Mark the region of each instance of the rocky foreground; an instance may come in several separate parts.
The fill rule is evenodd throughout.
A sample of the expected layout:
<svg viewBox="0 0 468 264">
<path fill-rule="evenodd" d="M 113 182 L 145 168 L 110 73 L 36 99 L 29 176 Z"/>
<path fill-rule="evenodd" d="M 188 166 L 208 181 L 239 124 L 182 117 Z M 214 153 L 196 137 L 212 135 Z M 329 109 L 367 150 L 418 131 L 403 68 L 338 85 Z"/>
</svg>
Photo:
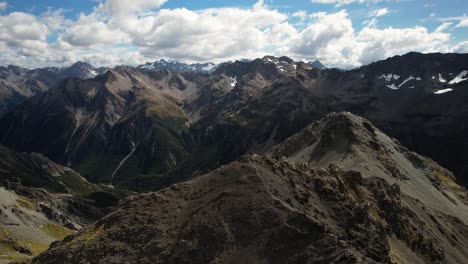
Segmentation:
<svg viewBox="0 0 468 264">
<path fill-rule="evenodd" d="M 268 154 L 247 156 L 207 174 L 153 193 L 136 195 L 123 200 L 116 210 L 87 228 L 58 242 L 53 243 L 49 250 L 34 259 L 32 263 L 336 263 L 463 263 L 468 257 L 468 229 L 467 222 L 468 203 L 466 190 L 453 182 L 453 176 L 434 162 L 409 151 L 387 137 L 366 120 L 346 113 L 330 115 L 279 145 Z"/>
</svg>

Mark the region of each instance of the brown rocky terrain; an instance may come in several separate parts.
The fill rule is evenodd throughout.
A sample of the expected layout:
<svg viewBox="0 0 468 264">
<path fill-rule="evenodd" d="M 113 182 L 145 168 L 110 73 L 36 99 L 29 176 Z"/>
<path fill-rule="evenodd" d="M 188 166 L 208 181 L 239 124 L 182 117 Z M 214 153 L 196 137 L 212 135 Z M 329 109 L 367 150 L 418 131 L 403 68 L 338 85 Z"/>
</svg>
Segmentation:
<svg viewBox="0 0 468 264">
<path fill-rule="evenodd" d="M 144 263 L 448 263 L 462 263 L 468 258 L 467 195 L 466 190 L 453 182 L 452 174 L 434 162 L 407 150 L 385 135 L 366 120 L 347 113 L 331 114 L 280 144 L 265 156 L 251 155 L 219 168 L 210 173 L 156 192 L 127 197 L 114 211 L 92 225 L 52 245 L 49 250 L 34 259 L 32 263 Z"/>
</svg>

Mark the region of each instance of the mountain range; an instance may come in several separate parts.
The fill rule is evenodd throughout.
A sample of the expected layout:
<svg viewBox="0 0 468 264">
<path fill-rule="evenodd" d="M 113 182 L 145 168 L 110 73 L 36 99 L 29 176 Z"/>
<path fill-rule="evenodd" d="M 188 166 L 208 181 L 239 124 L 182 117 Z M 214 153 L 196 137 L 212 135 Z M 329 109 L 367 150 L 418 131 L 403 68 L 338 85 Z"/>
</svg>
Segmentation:
<svg viewBox="0 0 468 264">
<path fill-rule="evenodd" d="M 319 61 L 303 62 L 286 57 L 266 56 L 262 58 L 215 64 L 187 64 L 162 60 L 134 67 L 122 65 L 111 68 L 97 68 L 85 63 L 77 63 L 67 68 L 49 68 L 30 70 L 13 66 L 0 67 L 0 178 L 3 182 L 3 207 L 9 211 L 0 223 L 0 244 L 9 250 L 0 251 L 11 260 L 30 260 L 35 263 L 208 263 L 461 263 L 467 258 L 468 216 L 468 127 L 468 54 L 424 54 L 412 52 L 349 70 L 325 67 Z M 63 235 L 44 237 L 31 247 L 22 233 L 42 235 L 44 224 Z M 19 215 L 29 216 L 15 229 L 9 223 Z M 38 256 L 55 239 L 49 249 Z"/>
<path fill-rule="evenodd" d="M 37 94 L 48 90 L 54 87 L 62 80 L 66 78 L 73 77 L 84 79 L 93 78 L 106 70 L 106 68 L 95 68 L 89 64 L 84 62 L 78 62 L 68 67 L 54 67 L 40 68 L 31 70 L 16 66 L 11 65 L 7 67 L 0 66 L 0 117 L 4 114 L 26 99 Z"/>
<path fill-rule="evenodd" d="M 41 153 L 57 162 L 71 167 L 93 182 L 120 185 L 126 188 L 155 190 L 176 181 L 230 162 L 248 152 L 261 153 L 329 112 L 348 111 L 367 118 L 388 134 L 398 139 L 406 146 L 422 154 L 429 156 L 455 172 L 459 183 L 467 185 L 467 135 L 466 83 L 467 54 L 427 54 L 409 53 L 348 71 L 333 69 L 320 70 L 302 62 L 296 62 L 286 57 L 277 58 L 269 56 L 251 61 L 220 64 L 213 73 L 181 72 L 164 69 L 151 71 L 125 66 L 118 66 L 92 79 L 68 78 L 58 83 L 56 87 L 32 97 L 19 105 L 0 119 L 0 143 L 15 150 Z"/>
</svg>

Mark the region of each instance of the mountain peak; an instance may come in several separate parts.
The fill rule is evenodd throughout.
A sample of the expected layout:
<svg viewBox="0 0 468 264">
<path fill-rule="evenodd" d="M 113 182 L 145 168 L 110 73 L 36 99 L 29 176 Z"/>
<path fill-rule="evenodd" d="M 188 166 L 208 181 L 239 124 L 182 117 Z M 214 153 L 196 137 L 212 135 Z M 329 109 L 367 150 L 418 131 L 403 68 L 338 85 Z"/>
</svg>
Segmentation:
<svg viewBox="0 0 468 264">
<path fill-rule="evenodd" d="M 410 196 L 449 214 L 468 221 L 468 210 L 465 206 L 466 193 L 457 187 L 454 182 L 455 178 L 452 173 L 430 159 L 412 152 L 374 126 L 371 122 L 366 119 L 347 112 L 329 114 L 308 126 L 298 133 L 292 136 L 272 149 L 271 154 L 276 157 L 283 157 L 293 162 L 304 162 L 314 166 L 325 167 L 331 164 L 339 164 L 341 168 L 356 170 L 366 177 L 379 177 L 391 183 L 398 182 L 403 193 Z M 447 193 L 454 196 L 448 199 Z"/>
<path fill-rule="evenodd" d="M 319 60 L 314 60 L 316 61 L 311 61 L 307 63 L 314 68 L 321 70 L 327 69 L 328 68 L 324 66 Z"/>
<path fill-rule="evenodd" d="M 93 67 L 92 65 L 87 62 L 82 61 L 78 61 L 74 63 L 69 67 Z"/>
</svg>

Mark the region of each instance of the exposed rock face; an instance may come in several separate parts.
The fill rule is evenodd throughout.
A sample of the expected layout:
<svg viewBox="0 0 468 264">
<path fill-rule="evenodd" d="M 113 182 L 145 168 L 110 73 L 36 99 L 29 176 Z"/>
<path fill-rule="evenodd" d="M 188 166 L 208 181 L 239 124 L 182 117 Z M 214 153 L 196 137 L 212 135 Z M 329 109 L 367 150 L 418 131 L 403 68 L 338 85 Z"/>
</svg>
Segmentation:
<svg viewBox="0 0 468 264">
<path fill-rule="evenodd" d="M 190 181 L 174 185 L 158 192 L 131 196 L 124 200 L 117 209 L 91 226 L 52 245 L 48 251 L 35 258 L 31 263 L 54 263 L 58 260 L 67 263 L 338 263 L 461 263 L 468 257 L 467 191 L 453 182 L 449 172 L 430 160 L 408 151 L 373 126 L 369 121 L 347 113 L 338 113 L 329 115 L 274 148 L 267 156 L 250 155 Z"/>
<path fill-rule="evenodd" d="M 259 156 L 245 158 L 191 181 L 175 185 L 159 192 L 134 196 L 124 201 L 118 209 L 88 228 L 55 244 L 45 253 L 36 258 L 32 263 L 54 263 L 59 259 L 67 263 L 287 263 L 389 263 L 393 261 L 403 263 L 420 263 L 440 261 L 455 263 L 466 258 L 466 237 L 467 227 L 457 220 L 442 213 L 427 209 L 420 203 L 401 194 L 398 185 L 390 185 L 380 178 L 363 178 L 359 172 L 343 171 L 334 166 L 323 169 L 314 169 L 305 164 L 296 165 L 286 162 Z M 410 200 L 412 209 L 406 204 Z M 445 224 L 436 226 L 440 221 Z"/>
<path fill-rule="evenodd" d="M 308 126 L 300 132 L 292 136 L 272 149 L 271 154 L 277 157 L 283 157 L 292 162 L 304 162 L 314 166 L 325 167 L 335 163 L 345 170 L 357 170 L 365 177 L 378 177 L 391 184 L 399 184 L 402 193 L 419 200 L 426 205 L 461 219 L 468 225 L 468 196 L 466 189 L 455 184 L 453 174 L 430 159 L 410 151 L 375 127 L 367 120 L 346 112 L 328 114 L 322 119 Z"/>
</svg>

